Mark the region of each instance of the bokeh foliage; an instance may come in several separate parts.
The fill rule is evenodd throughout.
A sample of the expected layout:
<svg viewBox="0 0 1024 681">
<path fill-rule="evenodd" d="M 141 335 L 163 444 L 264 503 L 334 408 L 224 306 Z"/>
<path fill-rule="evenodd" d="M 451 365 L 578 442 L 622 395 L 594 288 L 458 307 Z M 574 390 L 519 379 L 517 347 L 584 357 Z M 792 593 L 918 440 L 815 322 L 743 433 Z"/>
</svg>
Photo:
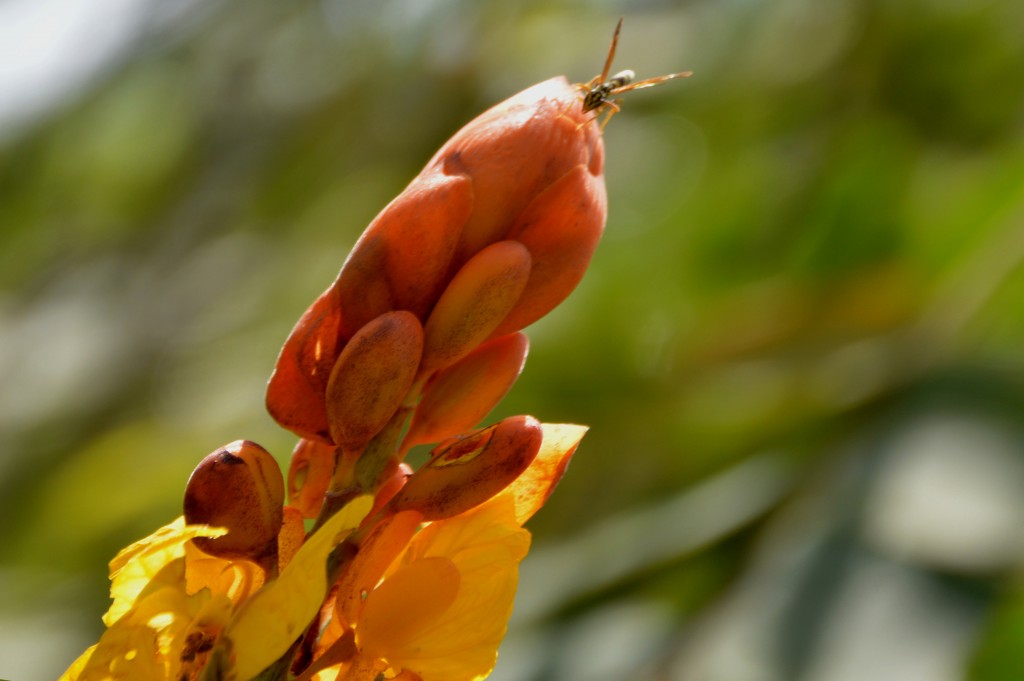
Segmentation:
<svg viewBox="0 0 1024 681">
<path fill-rule="evenodd" d="M 1024 525 L 1024 67 L 1024 5 L 1010 0 L 539 3 L 231 1 L 186 4 L 176 13 L 139 0 L 142 16 L 131 42 L 73 96 L 0 133 L 0 537 L 0 676 L 25 680 L 59 672 L 98 632 L 106 595 L 105 565 L 118 549 L 177 515 L 189 470 L 208 452 L 237 437 L 258 441 L 285 463 L 295 439 L 272 424 L 262 408 L 263 388 L 281 343 L 302 310 L 332 280 L 358 233 L 452 132 L 487 106 L 553 74 L 584 82 L 599 68 L 614 21 L 627 16 L 617 65 L 645 76 L 692 68 L 695 77 L 631 95 L 606 129 L 610 216 L 606 237 L 583 284 L 561 308 L 530 330 L 533 346 L 525 374 L 498 412 L 592 425 L 570 474 L 532 526 L 538 541 L 525 569 L 519 613 L 495 679 L 1019 679 L 1022 670 Z"/>
</svg>

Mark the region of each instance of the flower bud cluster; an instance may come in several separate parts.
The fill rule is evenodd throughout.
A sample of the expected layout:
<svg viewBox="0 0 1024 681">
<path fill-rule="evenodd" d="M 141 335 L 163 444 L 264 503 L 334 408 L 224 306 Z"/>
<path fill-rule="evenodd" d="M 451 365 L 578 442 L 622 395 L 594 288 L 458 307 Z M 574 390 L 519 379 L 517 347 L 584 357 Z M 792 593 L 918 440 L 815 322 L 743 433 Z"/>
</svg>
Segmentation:
<svg viewBox="0 0 1024 681">
<path fill-rule="evenodd" d="M 511 608 L 519 563 L 530 543 L 523 524 L 551 494 L 586 429 L 542 424 L 530 416 L 513 416 L 481 429 L 478 425 L 511 387 L 524 366 L 529 342 L 521 330 L 557 306 L 581 281 L 607 217 L 600 127 L 583 111 L 581 91 L 560 77 L 538 84 L 493 107 L 453 135 L 409 186 L 370 223 L 331 285 L 305 311 L 284 344 L 268 386 L 267 407 L 274 420 L 299 436 L 285 480 L 272 456 L 253 442 L 237 441 L 202 459 L 186 486 L 183 527 L 145 540 L 132 549 L 152 574 L 181 574 L 180 608 L 170 617 L 144 619 L 163 625 L 155 640 L 192 642 L 155 655 L 169 678 L 376 678 L 380 675 L 434 681 L 480 678 L 490 672 Z M 67 679 L 109 678 L 128 658 L 101 648 Z M 411 448 L 426 444 L 436 445 L 416 471 L 404 461 Z M 121 597 L 120 611 L 141 608 L 148 590 Z M 242 564 L 261 567 L 257 577 Z"/>
<path fill-rule="evenodd" d="M 506 379 L 522 367 L 521 342 L 506 338 L 553 310 L 579 283 L 601 236 L 606 216 L 602 143 L 597 125 L 581 110 L 578 91 L 561 77 L 533 86 L 487 111 L 454 135 L 410 184 L 373 220 L 354 248 L 334 282 L 306 311 L 285 343 L 267 389 L 267 408 L 278 423 L 301 437 L 351 450 L 364 447 L 398 410 L 428 396 L 437 380 L 447 384 L 445 410 L 453 425 L 446 428 L 435 398 L 426 403 L 431 431 L 417 430 L 416 437 L 442 438 L 462 431 L 467 417 L 488 412 L 503 394 L 492 374 Z M 453 400 L 451 372 L 458 375 L 458 383 L 489 382 L 488 389 Z M 487 340 L 506 339 L 483 358 L 474 354 Z"/>
</svg>

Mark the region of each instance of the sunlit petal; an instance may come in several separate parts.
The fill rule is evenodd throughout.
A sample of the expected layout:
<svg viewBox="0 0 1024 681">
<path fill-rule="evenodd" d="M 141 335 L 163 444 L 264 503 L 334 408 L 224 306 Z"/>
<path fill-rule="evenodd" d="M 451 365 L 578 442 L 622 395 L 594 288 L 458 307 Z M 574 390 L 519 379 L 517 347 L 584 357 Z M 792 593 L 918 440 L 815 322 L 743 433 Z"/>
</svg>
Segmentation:
<svg viewBox="0 0 1024 681">
<path fill-rule="evenodd" d="M 425 622 L 415 635 L 406 634 L 402 645 L 389 648 L 384 657 L 393 668 L 411 670 L 427 681 L 460 681 L 478 678 L 490 672 L 496 660 L 498 647 L 506 631 L 518 580 L 518 564 L 528 551 L 531 535 L 517 523 L 513 499 L 508 495 L 501 495 L 457 517 L 431 524 L 416 536 L 396 569 L 387 576 L 382 586 L 417 562 L 439 557 L 448 558 L 457 569 L 460 577 L 458 592 L 453 602 L 440 617 Z"/>
<path fill-rule="evenodd" d="M 190 634 L 196 633 L 214 639 L 229 616 L 231 603 L 225 596 L 214 597 L 207 591 L 189 596 L 183 588 L 184 572 L 184 557 L 170 562 L 154 576 L 138 595 L 133 606 L 107 629 L 86 660 L 78 660 L 66 674 L 67 678 L 81 681 L 177 679 L 181 673 L 185 656 L 183 652 Z"/>
<path fill-rule="evenodd" d="M 546 424 L 542 424 L 543 438 L 540 450 L 529 466 L 504 492 L 512 495 L 515 501 L 516 520 L 522 525 L 542 507 L 553 491 L 564 473 L 572 456 L 588 429 L 584 426 L 567 424 Z"/>
<path fill-rule="evenodd" d="M 413 657 L 420 651 L 420 634 L 445 613 L 455 600 L 460 588 L 460 574 L 454 563 L 446 557 L 431 557 L 414 561 L 401 567 L 371 593 L 366 602 L 357 628 L 357 641 L 364 653 L 371 656 L 392 659 Z"/>
<path fill-rule="evenodd" d="M 354 500 L 329 520 L 305 542 L 277 580 L 264 587 L 243 605 L 224 633 L 233 641 L 237 678 L 250 679 L 286 652 L 319 610 L 327 591 L 326 558 L 338 542 L 339 536 L 357 527 L 372 505 L 372 497 L 364 496 Z"/>
<path fill-rule="evenodd" d="M 147 586 L 153 577 L 171 562 L 184 556 L 186 542 L 195 537 L 216 537 L 226 533 L 223 529 L 204 526 L 185 526 L 183 518 L 179 518 L 145 538 L 125 548 L 110 562 L 111 596 L 113 602 L 103 619 L 108 628 L 130 609 L 138 596 Z"/>
<path fill-rule="evenodd" d="M 82 672 L 89 662 L 93 654 L 98 647 L 97 643 L 84 651 L 68 668 L 59 678 L 58 681 L 78 681 L 81 677 Z"/>
</svg>

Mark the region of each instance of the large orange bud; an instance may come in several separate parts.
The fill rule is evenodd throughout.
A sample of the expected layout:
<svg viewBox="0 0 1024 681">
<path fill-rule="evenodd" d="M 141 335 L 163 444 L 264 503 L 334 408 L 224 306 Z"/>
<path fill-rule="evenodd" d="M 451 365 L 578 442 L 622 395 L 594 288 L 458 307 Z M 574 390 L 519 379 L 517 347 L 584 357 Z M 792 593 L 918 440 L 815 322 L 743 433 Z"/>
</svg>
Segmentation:
<svg viewBox="0 0 1024 681">
<path fill-rule="evenodd" d="M 598 123 L 582 107 L 583 93 L 561 76 L 535 85 L 484 112 L 447 141 L 419 175 L 368 225 L 334 282 L 304 314 L 285 343 L 268 387 L 267 408 L 278 423 L 305 438 L 332 444 L 332 432 L 324 402 L 331 371 L 348 341 L 368 323 L 391 311 L 408 311 L 425 325 L 457 273 L 478 253 L 497 242 L 514 241 L 526 250 L 518 262 L 528 266 L 525 284 L 518 273 L 508 277 L 509 292 L 501 292 L 471 269 L 483 292 L 504 304 L 486 307 L 489 317 L 478 312 L 479 328 L 490 327 L 490 337 L 504 336 L 534 322 L 560 303 L 579 283 L 601 236 L 607 212 L 603 172 L 604 151 Z M 484 338 L 458 330 L 465 342 L 445 362 L 467 354 Z M 510 253 L 501 255 L 511 263 Z"/>
</svg>

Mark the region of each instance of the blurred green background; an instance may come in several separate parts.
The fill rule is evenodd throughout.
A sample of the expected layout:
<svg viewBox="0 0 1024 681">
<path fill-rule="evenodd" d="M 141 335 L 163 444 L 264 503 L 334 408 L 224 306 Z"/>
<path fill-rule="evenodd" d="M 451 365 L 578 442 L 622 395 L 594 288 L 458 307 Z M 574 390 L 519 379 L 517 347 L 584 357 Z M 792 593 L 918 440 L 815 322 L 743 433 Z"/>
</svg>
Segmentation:
<svg viewBox="0 0 1024 681">
<path fill-rule="evenodd" d="M 503 681 L 863 681 L 1010 680 L 1024 677 L 1024 4 L 1018 0 L 579 2 L 161 0 L 4 0 L 0 16 L 0 677 L 22 681 L 54 677 L 98 635 L 107 597 L 106 563 L 119 549 L 178 515 L 184 482 L 200 457 L 235 438 L 255 439 L 285 463 L 294 442 L 262 410 L 264 384 L 291 325 L 334 276 L 361 230 L 457 128 L 493 103 L 554 74 L 585 82 L 600 68 L 616 18 L 626 17 L 616 66 L 647 76 L 693 68 L 695 76 L 631 95 L 606 130 L 609 218 L 605 239 L 583 284 L 564 305 L 534 327 L 527 370 L 494 417 L 517 412 L 593 426 L 562 485 L 534 522 L 535 548 L 524 565 L 516 613 L 494 677 Z"/>
</svg>

